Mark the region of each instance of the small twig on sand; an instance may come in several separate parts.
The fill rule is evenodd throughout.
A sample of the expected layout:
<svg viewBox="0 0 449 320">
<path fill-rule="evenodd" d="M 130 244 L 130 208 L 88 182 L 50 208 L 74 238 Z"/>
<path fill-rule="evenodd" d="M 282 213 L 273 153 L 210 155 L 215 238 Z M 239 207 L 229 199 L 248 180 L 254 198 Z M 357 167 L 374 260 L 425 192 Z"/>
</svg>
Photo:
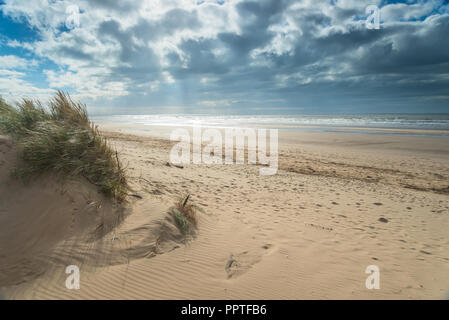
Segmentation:
<svg viewBox="0 0 449 320">
<path fill-rule="evenodd" d="M 188 199 L 189 201 L 190 194 L 186 197 L 186 198 L 183 203 L 183 207 L 185 207 L 185 204 L 186 206 Z"/>
<path fill-rule="evenodd" d="M 119 152 L 115 151 L 116 158 L 119 171 L 121 171 L 120 162 L 118 157 L 118 153 Z"/>
</svg>

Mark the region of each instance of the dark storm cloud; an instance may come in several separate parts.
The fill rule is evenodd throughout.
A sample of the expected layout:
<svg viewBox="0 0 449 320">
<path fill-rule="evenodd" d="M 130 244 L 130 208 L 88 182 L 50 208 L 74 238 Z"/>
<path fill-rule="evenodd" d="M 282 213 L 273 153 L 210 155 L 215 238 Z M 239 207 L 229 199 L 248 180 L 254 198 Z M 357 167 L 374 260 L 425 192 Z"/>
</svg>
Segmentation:
<svg viewBox="0 0 449 320">
<path fill-rule="evenodd" d="M 412 25 L 393 28 L 395 31 L 392 37 L 385 37 L 379 41 L 370 46 L 366 54 L 357 63 L 362 70 L 366 70 L 375 73 L 410 73 L 416 71 L 423 72 L 425 66 L 428 72 L 435 75 L 449 72 L 445 64 L 449 62 L 449 42 L 444 40 L 449 35 L 449 21 L 448 17 L 436 17 L 425 21 L 424 25 Z"/>
<path fill-rule="evenodd" d="M 142 43 L 136 42 L 135 33 L 133 29 L 126 30 L 122 30 L 120 23 L 114 20 L 110 21 L 106 21 L 100 24 L 98 31 L 98 37 L 105 39 L 109 38 L 117 41 L 119 47 L 118 62 L 119 60 L 118 66 L 111 67 L 111 72 L 117 76 L 136 82 L 146 81 L 154 78 L 154 73 L 159 72 L 159 60 L 151 48 Z"/>
<path fill-rule="evenodd" d="M 218 34 L 216 39 L 187 39 L 181 43 L 179 47 L 187 57 L 187 68 L 183 67 L 181 59 L 177 54 L 168 55 L 172 65 L 170 71 L 184 78 L 188 74 L 223 74 L 238 66 L 249 64 L 249 55 L 252 50 L 265 45 L 273 38 L 274 34 L 268 31 L 269 25 L 279 22 L 282 14 L 290 1 L 249 1 L 237 4 L 237 9 L 241 23 L 241 33 L 237 34 L 232 32 L 223 32 Z M 213 54 L 214 49 L 224 49 L 226 52 L 225 56 Z"/>
<path fill-rule="evenodd" d="M 128 34 L 140 39 L 150 41 L 154 41 L 172 34 L 177 31 L 185 29 L 194 30 L 200 28 L 201 24 L 195 11 L 191 12 L 181 9 L 172 9 L 166 13 L 159 21 L 150 21 L 143 18 L 139 19 L 135 26 L 134 26 L 129 30 Z"/>
<path fill-rule="evenodd" d="M 195 58 L 189 60 L 188 67 L 184 69 L 184 73 L 217 73 L 221 75 L 218 81 L 220 93 L 238 96 L 245 90 L 245 96 L 260 96 L 260 92 L 285 98 L 286 104 L 292 106 L 305 103 L 309 107 L 312 103 L 325 108 L 361 104 L 365 101 L 370 101 L 373 111 L 385 111 L 397 104 L 396 98 L 405 99 L 419 97 L 432 100 L 432 96 L 436 96 L 435 106 L 438 111 L 449 111 L 449 107 L 445 108 L 449 98 L 440 98 L 447 96 L 449 55 L 449 43 L 447 39 L 449 22 L 448 15 L 433 16 L 424 20 L 384 25 L 378 30 L 367 29 L 364 23 L 351 23 L 323 32 L 335 19 L 348 19 L 357 15 L 363 16 L 364 11 L 346 10 L 337 10 L 332 17 L 315 10 L 309 11 L 302 9 L 300 14 L 291 13 L 297 18 L 295 22 L 301 31 L 294 38 L 293 49 L 288 52 L 278 53 L 267 51 L 260 53 L 259 57 L 271 63 L 264 67 L 250 65 L 250 54 L 253 49 L 262 48 L 271 42 L 275 35 L 270 29 L 273 24 L 282 23 L 282 19 L 290 14 L 289 7 L 278 2 L 267 1 L 262 4 L 248 1 L 237 6 L 240 17 L 246 21 L 241 24 L 241 33 L 220 33 L 215 40 L 187 41 L 181 48 L 185 53 Z M 227 54 L 223 57 L 213 56 L 212 49 L 221 47 L 227 48 Z M 422 101 L 403 102 L 416 111 Z M 278 88 L 279 81 L 277 76 L 282 76 L 286 78 L 282 88 Z M 323 99 L 322 92 L 336 99 Z M 301 78 L 310 78 L 301 83 L 297 78 L 298 73 Z"/>
</svg>

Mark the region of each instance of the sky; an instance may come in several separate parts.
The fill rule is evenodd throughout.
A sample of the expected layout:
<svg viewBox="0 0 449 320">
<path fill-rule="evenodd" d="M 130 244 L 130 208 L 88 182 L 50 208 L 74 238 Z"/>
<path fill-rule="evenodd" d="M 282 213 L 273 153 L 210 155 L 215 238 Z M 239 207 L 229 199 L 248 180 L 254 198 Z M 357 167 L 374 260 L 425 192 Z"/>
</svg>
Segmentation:
<svg viewBox="0 0 449 320">
<path fill-rule="evenodd" d="M 83 0 L 79 1 L 51 0 L 0 0 L 0 95 L 11 104 L 24 98 L 36 98 L 44 102 L 60 89 L 86 104 L 92 115 L 113 114 L 194 113 L 222 114 L 444 113 L 449 113 L 449 0 L 407 1 L 358 0 L 143 0 Z M 369 17 L 378 12 L 380 18 L 378 26 Z M 379 10 L 366 10 L 372 4 Z"/>
</svg>

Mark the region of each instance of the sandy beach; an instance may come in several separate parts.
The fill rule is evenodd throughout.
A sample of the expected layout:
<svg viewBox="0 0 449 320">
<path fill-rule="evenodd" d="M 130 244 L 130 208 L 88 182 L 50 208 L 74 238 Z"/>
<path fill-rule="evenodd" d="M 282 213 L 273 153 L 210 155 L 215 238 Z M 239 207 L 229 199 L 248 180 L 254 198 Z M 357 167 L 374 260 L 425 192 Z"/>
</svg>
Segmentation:
<svg viewBox="0 0 449 320">
<path fill-rule="evenodd" d="M 149 316 L 161 313 L 168 318 L 282 318 L 281 313 L 304 314 L 308 304 L 298 300 L 343 300 L 341 310 L 345 317 L 352 311 L 344 300 L 449 300 L 449 1 L 260 0 L 36 1 L 0 0 L 0 300 L 147 300 L 142 306 Z M 321 315 L 326 310 L 336 317 L 340 303 L 324 308 L 311 301 L 311 312 Z M 397 309 L 414 313 L 436 311 L 418 304 Z M 118 303 L 114 307 L 98 308 L 103 316 L 109 311 L 116 314 Z"/>
<path fill-rule="evenodd" d="M 163 129 L 154 127 L 151 134 L 138 133 L 126 127 L 101 126 L 126 166 L 133 192 L 143 198 L 131 197 L 126 209 L 120 213 L 85 183 L 46 184 L 45 180 L 35 181 L 25 187 L 18 182 L 5 183 L 14 149 L 4 137 L 0 146 L 2 180 L 0 201 L 7 204 L 0 217 L 1 239 L 0 291 L 6 299 L 444 299 L 449 289 L 449 241 L 447 237 L 449 222 L 449 142 L 447 138 L 336 133 L 279 132 L 279 170 L 275 176 L 259 176 L 257 165 L 188 165 L 181 168 L 167 165 L 170 150 L 174 143 L 162 137 Z M 167 217 L 167 210 L 178 198 L 188 194 L 199 209 L 198 233 L 186 242 L 180 240 Z M 80 265 L 80 290 L 68 290 L 65 285 L 67 265 Z M 380 271 L 380 290 L 369 290 L 365 287 L 366 267 L 376 264 Z M 98 234 L 98 226 L 110 226 Z M 63 190 L 77 190 L 74 195 Z"/>
</svg>

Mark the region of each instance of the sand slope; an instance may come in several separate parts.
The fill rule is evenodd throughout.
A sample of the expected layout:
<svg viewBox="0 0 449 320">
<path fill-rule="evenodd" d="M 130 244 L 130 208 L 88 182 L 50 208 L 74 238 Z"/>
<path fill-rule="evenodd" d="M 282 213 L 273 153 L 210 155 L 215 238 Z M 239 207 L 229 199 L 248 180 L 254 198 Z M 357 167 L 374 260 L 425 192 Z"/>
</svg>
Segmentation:
<svg viewBox="0 0 449 320">
<path fill-rule="evenodd" d="M 0 198 L 1 209 L 0 222 L 0 287 L 8 287 L 6 297 L 11 298 L 23 291 L 33 292 L 30 297 L 36 297 L 34 292 L 35 281 L 43 281 L 48 284 L 66 279 L 65 268 L 70 265 L 76 265 L 85 270 L 93 271 L 100 267 L 121 264 L 127 264 L 130 260 L 154 256 L 178 247 L 185 239 L 176 226 L 172 217 L 167 214 L 168 208 L 157 201 L 147 201 L 137 204 L 129 203 L 123 207 L 114 204 L 102 196 L 93 185 L 78 179 L 64 179 L 50 175 L 43 175 L 25 183 L 10 177 L 11 169 L 17 164 L 15 148 L 9 140 L 2 137 L 0 141 Z M 122 222 L 132 209 L 133 218 Z"/>
</svg>

